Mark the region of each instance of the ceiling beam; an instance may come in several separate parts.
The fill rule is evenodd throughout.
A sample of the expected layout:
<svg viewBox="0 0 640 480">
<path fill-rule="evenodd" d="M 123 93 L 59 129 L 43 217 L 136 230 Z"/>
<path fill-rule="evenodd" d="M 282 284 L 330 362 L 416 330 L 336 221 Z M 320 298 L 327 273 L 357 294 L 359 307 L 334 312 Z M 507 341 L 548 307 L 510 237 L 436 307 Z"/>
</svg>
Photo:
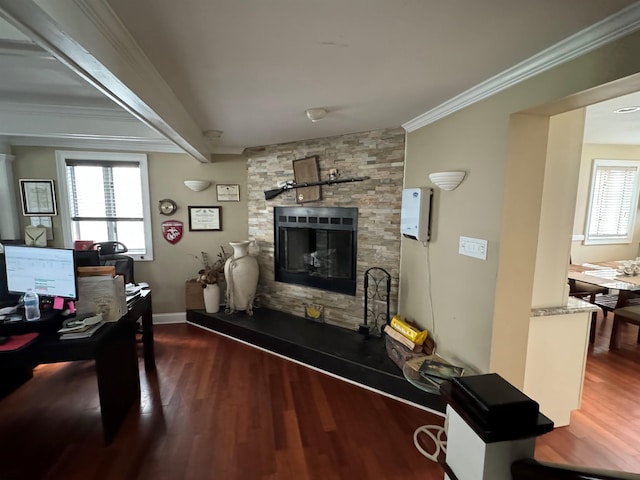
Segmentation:
<svg viewBox="0 0 640 480">
<path fill-rule="evenodd" d="M 103 1 L 69 0 L 0 0 L 0 15 L 92 85 L 127 111 L 163 135 L 198 161 L 206 163 L 211 161 L 211 148 L 205 140 L 199 127 L 189 115 L 107 3 Z"/>
</svg>

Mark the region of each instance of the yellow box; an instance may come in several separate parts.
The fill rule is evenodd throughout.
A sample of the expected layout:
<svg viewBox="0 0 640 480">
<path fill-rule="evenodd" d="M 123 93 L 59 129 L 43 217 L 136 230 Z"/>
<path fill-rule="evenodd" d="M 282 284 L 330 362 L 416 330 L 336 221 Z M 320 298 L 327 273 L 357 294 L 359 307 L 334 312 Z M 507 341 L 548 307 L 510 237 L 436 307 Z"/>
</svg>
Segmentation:
<svg viewBox="0 0 640 480">
<path fill-rule="evenodd" d="M 403 321 L 399 315 L 397 315 L 392 318 L 391 323 L 391 327 L 413 342 L 418 345 L 422 345 L 426 339 L 428 334 L 427 330 L 421 331 L 414 327 Z"/>
</svg>

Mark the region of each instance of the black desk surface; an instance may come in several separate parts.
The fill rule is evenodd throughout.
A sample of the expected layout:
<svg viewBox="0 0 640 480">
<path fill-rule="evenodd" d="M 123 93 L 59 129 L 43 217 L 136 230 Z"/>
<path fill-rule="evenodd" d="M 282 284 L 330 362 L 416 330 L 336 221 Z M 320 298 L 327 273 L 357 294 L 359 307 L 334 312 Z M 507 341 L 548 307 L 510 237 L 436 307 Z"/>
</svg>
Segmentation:
<svg viewBox="0 0 640 480">
<path fill-rule="evenodd" d="M 67 339 L 61 340 L 57 332 L 61 327 L 64 320 L 70 317 L 63 317 L 59 311 L 42 311 L 40 320 L 34 321 L 19 321 L 4 323 L 0 323 L 0 336 L 8 336 L 36 332 L 40 334 L 37 340 L 21 351 L 19 355 L 14 355 L 12 351 L 0 352 L 0 367 L 6 367 L 9 362 L 13 368 L 16 362 L 21 363 L 20 359 L 27 359 L 29 363 L 52 363 L 69 361 L 94 359 L 97 351 L 102 343 L 113 335 L 115 330 L 123 328 L 122 324 L 133 323 L 139 317 L 142 310 L 149 307 L 145 304 L 150 301 L 150 291 L 145 291 L 142 295 L 134 298 L 128 303 L 128 312 L 116 322 L 108 322 L 90 337 L 78 339 Z"/>
</svg>

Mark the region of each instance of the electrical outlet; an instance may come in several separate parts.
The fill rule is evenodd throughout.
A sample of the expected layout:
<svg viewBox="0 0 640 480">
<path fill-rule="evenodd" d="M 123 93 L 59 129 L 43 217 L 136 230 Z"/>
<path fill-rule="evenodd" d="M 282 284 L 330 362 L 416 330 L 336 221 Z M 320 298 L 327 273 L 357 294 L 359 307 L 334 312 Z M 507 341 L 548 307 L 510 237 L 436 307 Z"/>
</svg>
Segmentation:
<svg viewBox="0 0 640 480">
<path fill-rule="evenodd" d="M 459 243 L 459 254 L 468 256 L 484 260 L 486 260 L 487 256 L 488 242 L 487 240 L 479 239 L 468 237 L 460 236 Z"/>
</svg>

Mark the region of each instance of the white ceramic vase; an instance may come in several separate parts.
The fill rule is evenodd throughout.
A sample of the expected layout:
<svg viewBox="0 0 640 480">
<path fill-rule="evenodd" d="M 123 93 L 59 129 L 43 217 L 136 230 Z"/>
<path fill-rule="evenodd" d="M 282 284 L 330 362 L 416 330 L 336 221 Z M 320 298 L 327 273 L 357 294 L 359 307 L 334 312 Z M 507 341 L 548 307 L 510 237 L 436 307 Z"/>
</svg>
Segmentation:
<svg viewBox="0 0 640 480">
<path fill-rule="evenodd" d="M 257 261 L 254 257 L 249 255 L 248 251 L 249 241 L 243 241 L 241 242 L 230 242 L 230 245 L 233 249 L 233 256 L 226 261 L 224 269 L 225 277 L 227 284 L 226 300 L 227 304 L 227 312 L 245 311 L 251 316 L 258 281 L 259 269 Z"/>
<path fill-rule="evenodd" d="M 203 291 L 204 300 L 205 306 L 205 311 L 208 313 L 217 313 L 220 308 L 220 301 L 221 293 L 220 288 L 218 284 L 207 284 Z"/>
</svg>

